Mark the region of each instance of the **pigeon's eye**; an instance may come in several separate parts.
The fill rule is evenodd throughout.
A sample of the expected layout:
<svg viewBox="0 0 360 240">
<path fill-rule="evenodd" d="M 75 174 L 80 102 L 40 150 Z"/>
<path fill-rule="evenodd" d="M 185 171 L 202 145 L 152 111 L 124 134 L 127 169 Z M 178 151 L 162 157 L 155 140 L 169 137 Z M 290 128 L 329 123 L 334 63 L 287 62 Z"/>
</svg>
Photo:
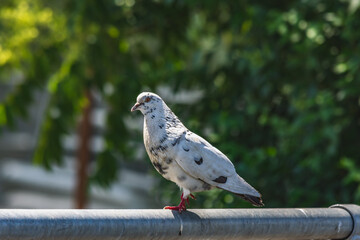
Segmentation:
<svg viewBox="0 0 360 240">
<path fill-rule="evenodd" d="M 149 102 L 151 100 L 150 97 L 146 97 L 145 102 Z"/>
</svg>

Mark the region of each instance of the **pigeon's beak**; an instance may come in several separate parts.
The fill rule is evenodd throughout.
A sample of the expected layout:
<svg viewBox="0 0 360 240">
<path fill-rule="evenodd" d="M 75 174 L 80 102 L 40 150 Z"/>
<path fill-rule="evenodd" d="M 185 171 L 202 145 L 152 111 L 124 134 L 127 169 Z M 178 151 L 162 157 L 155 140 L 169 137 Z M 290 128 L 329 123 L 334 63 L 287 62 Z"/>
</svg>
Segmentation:
<svg viewBox="0 0 360 240">
<path fill-rule="evenodd" d="M 137 109 L 141 104 L 140 103 L 136 103 L 131 109 L 131 113 L 132 112 L 136 110 L 137 110 Z"/>
</svg>

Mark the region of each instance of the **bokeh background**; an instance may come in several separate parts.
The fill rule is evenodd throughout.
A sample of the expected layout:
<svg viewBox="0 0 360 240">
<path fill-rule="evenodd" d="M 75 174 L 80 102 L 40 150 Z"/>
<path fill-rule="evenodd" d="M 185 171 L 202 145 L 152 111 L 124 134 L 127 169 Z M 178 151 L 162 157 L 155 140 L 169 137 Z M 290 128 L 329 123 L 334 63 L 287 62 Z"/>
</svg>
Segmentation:
<svg viewBox="0 0 360 240">
<path fill-rule="evenodd" d="M 255 0 L 222 1 L 208 0 L 112 0 L 90 1 L 0 0 L 0 207 L 49 208 L 157 208 L 169 203 L 177 204 L 180 192 L 176 185 L 163 179 L 152 167 L 145 153 L 142 141 L 142 117 L 140 113 L 129 113 L 139 92 L 152 91 L 160 94 L 188 128 L 202 136 L 226 154 L 233 162 L 239 174 L 261 192 L 267 207 L 327 207 L 336 203 L 360 203 L 360 0 L 283 0 L 277 1 Z M 192 207 L 252 207 L 247 203 L 225 191 L 215 190 L 196 194 L 197 200 L 191 201 Z"/>
</svg>

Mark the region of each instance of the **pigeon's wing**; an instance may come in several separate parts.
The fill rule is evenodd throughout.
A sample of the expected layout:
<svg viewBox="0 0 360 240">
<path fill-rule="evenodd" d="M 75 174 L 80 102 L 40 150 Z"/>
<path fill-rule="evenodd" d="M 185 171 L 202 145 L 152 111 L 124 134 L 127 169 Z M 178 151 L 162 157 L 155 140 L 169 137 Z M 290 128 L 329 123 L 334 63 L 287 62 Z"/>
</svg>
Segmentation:
<svg viewBox="0 0 360 240">
<path fill-rule="evenodd" d="M 189 131 L 178 138 L 176 144 L 177 149 L 175 159 L 180 166 L 190 175 L 203 181 L 211 185 L 242 195 L 249 195 L 257 197 L 261 196 L 258 192 L 236 173 L 234 166 L 232 163 L 224 154 L 214 147 L 204 139 L 197 135 Z"/>
</svg>

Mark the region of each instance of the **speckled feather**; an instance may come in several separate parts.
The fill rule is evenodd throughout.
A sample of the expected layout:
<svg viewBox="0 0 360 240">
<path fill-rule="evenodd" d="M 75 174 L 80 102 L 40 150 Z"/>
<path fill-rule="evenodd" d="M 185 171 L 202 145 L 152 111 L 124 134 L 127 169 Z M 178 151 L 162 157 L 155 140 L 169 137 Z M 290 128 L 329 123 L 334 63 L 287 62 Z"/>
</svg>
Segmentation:
<svg viewBox="0 0 360 240">
<path fill-rule="evenodd" d="M 183 195 L 185 199 L 189 196 L 191 192 L 197 192 L 209 190 L 215 187 L 230 191 L 257 206 L 263 205 L 260 193 L 251 186 L 243 179 L 236 172 L 233 164 L 224 154 L 214 147 L 204 139 L 187 129 L 161 98 L 156 94 L 148 92 L 143 92 L 137 98 L 137 102 L 131 111 L 140 110 L 144 116 L 144 126 L 143 131 L 144 143 L 146 150 L 153 165 L 160 174 L 165 178 L 176 183 L 183 191 Z"/>
</svg>

